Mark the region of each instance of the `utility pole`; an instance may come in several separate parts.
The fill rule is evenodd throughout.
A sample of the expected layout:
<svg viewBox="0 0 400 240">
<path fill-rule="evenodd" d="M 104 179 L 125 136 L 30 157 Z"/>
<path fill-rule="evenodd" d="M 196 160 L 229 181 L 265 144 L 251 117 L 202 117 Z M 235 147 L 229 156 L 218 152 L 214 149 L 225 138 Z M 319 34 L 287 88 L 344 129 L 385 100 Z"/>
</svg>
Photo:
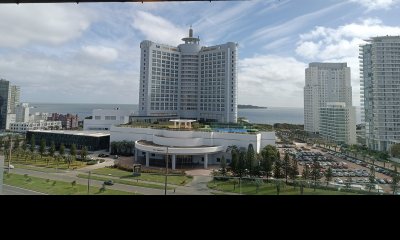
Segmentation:
<svg viewBox="0 0 400 240">
<path fill-rule="evenodd" d="M 91 171 L 89 171 L 88 174 L 88 181 L 87 192 L 88 196 L 90 194 L 89 190 L 90 192 L 90 183 Z"/>
<path fill-rule="evenodd" d="M 3 193 L 3 179 L 4 163 L 4 156 L 0 156 L 0 195 L 4 194 Z"/>
<path fill-rule="evenodd" d="M 11 160 L 11 156 L 12 142 L 12 138 L 10 134 L 9 139 L 10 143 L 9 148 L 9 154 L 8 169 L 8 173 L 10 173 Z"/>
<path fill-rule="evenodd" d="M 167 183 L 168 167 L 168 147 L 166 147 L 166 166 L 165 181 L 165 195 L 167 195 Z"/>
</svg>

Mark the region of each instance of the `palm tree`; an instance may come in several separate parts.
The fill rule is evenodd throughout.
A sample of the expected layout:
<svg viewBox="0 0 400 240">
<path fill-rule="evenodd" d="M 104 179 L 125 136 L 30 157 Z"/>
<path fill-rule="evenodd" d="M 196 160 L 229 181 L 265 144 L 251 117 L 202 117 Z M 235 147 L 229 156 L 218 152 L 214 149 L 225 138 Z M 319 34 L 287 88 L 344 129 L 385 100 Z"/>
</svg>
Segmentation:
<svg viewBox="0 0 400 240">
<path fill-rule="evenodd" d="M 54 155 L 56 150 L 55 148 L 55 144 L 53 140 L 51 143 L 51 145 L 49 150 L 49 154 L 54 160 Z M 48 166 L 49 159 L 48 157 L 47 160 L 47 164 Z"/>
</svg>

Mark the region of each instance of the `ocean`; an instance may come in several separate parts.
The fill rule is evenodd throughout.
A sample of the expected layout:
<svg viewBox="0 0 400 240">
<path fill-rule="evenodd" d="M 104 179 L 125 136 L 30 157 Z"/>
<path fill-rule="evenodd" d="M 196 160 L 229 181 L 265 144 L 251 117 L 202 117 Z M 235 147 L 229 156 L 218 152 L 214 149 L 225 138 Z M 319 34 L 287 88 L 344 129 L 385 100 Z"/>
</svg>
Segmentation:
<svg viewBox="0 0 400 240">
<path fill-rule="evenodd" d="M 268 124 L 281 123 L 300 124 L 304 124 L 303 108 L 284 107 L 269 107 L 266 109 L 238 109 L 238 116 L 247 118 L 252 123 L 263 123 Z M 118 107 L 122 110 L 130 110 L 135 112 L 139 109 L 137 104 L 84 104 L 50 103 L 30 103 L 31 108 L 29 113 L 41 112 L 56 113 L 60 113 L 64 114 L 69 113 L 74 114 L 78 114 L 80 120 L 81 120 L 88 116 L 91 116 L 93 109 L 112 109 Z M 360 123 L 360 112 L 358 107 L 357 109 L 357 123 Z"/>
</svg>

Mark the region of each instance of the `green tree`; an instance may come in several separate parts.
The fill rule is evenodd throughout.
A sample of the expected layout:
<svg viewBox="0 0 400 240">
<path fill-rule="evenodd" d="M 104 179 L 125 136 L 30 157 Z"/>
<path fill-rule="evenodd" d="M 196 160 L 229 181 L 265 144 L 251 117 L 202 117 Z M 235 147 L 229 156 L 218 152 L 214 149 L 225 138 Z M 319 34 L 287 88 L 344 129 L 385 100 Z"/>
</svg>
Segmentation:
<svg viewBox="0 0 400 240">
<path fill-rule="evenodd" d="M 299 171 L 297 161 L 293 159 L 290 165 L 289 171 L 289 175 L 290 179 L 295 180 L 297 175 L 299 174 Z"/>
<path fill-rule="evenodd" d="M 375 185 L 375 167 L 373 166 L 370 167 L 369 182 L 368 186 L 369 188 L 369 193 Z"/>
<path fill-rule="evenodd" d="M 239 177 L 243 177 L 244 173 L 245 173 L 246 165 L 246 150 L 241 150 L 239 154 L 239 160 L 238 169 L 238 173 Z"/>
<path fill-rule="evenodd" d="M 282 178 L 282 161 L 278 159 L 275 162 L 273 171 L 274 175 L 275 178 L 277 179 Z"/>
<path fill-rule="evenodd" d="M 239 167 L 239 154 L 237 150 L 237 149 L 231 151 L 231 165 L 230 163 L 231 170 L 234 175 L 237 175 Z"/>
<path fill-rule="evenodd" d="M 65 153 L 65 147 L 63 143 L 61 143 L 59 150 L 60 157 L 61 155 L 62 157 Z"/>
<path fill-rule="evenodd" d="M 302 173 L 302 177 L 305 181 L 306 180 L 310 178 L 310 171 L 308 163 L 303 169 Z"/>
<path fill-rule="evenodd" d="M 35 137 L 32 133 L 30 140 L 30 150 L 32 154 L 35 152 L 35 148 L 36 144 L 35 139 Z"/>
<path fill-rule="evenodd" d="M 51 141 L 51 144 L 49 150 L 49 154 L 54 160 L 54 155 L 56 150 L 54 141 Z M 49 162 L 49 158 L 47 158 L 47 166 Z"/>
<path fill-rule="evenodd" d="M 400 177 L 398 173 L 397 166 L 395 165 L 394 169 L 394 173 L 392 178 L 392 182 L 391 186 L 393 194 L 395 194 L 398 187 L 398 183 L 400 182 Z"/>
<path fill-rule="evenodd" d="M 22 146 L 21 147 L 24 153 L 26 153 L 26 152 L 28 148 L 26 141 L 23 141 Z"/>
<path fill-rule="evenodd" d="M 320 168 L 321 168 L 318 161 L 317 162 L 317 158 L 315 159 L 314 160 L 312 166 L 311 175 L 312 179 L 314 182 L 314 192 L 316 189 L 317 180 L 320 178 Z"/>
<path fill-rule="evenodd" d="M 221 168 L 221 173 L 224 177 L 226 174 L 226 161 L 224 155 L 223 157 L 222 155 L 220 164 Z"/>
<path fill-rule="evenodd" d="M 87 148 L 85 145 L 81 150 L 80 154 L 82 159 L 83 159 L 84 162 L 86 159 L 87 154 L 88 154 Z"/>
<path fill-rule="evenodd" d="M 327 171 L 325 172 L 325 176 L 326 186 L 328 186 L 328 183 L 332 180 L 333 176 L 333 173 L 331 167 L 328 167 Z"/>
<path fill-rule="evenodd" d="M 279 153 L 276 147 L 271 145 L 268 145 L 262 149 L 261 154 L 261 170 L 264 171 L 268 181 L 268 179 L 273 169 L 273 165 L 274 163 L 278 158 L 278 153 Z"/>
<path fill-rule="evenodd" d="M 76 145 L 74 144 L 72 144 L 70 150 L 70 155 L 74 157 L 75 159 L 76 153 Z"/>
<path fill-rule="evenodd" d="M 391 147 L 390 151 L 392 156 L 397 158 L 400 157 L 400 143 L 396 143 L 398 144 L 393 144 Z"/>
<path fill-rule="evenodd" d="M 17 135 L 14 140 L 13 150 L 19 150 L 20 146 L 20 139 L 18 135 Z"/>
<path fill-rule="evenodd" d="M 290 158 L 288 153 L 286 152 L 284 156 L 283 163 L 283 169 L 286 181 L 286 183 L 287 185 L 287 181 L 291 166 L 290 165 Z"/>
<path fill-rule="evenodd" d="M 253 176 L 254 174 L 254 170 L 256 166 L 256 163 L 255 152 L 252 144 L 249 144 L 248 147 L 246 157 L 246 167 L 251 175 Z"/>
<path fill-rule="evenodd" d="M 41 158 L 42 158 L 45 152 L 46 148 L 46 142 L 44 138 L 42 138 L 40 142 L 40 145 L 39 152 L 41 156 Z"/>
</svg>

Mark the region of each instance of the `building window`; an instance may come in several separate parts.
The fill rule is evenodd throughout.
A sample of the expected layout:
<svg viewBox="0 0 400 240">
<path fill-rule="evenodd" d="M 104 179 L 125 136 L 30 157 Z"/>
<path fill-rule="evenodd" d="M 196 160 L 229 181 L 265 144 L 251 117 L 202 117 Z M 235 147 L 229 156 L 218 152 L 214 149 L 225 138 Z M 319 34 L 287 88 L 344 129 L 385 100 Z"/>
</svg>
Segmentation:
<svg viewBox="0 0 400 240">
<path fill-rule="evenodd" d="M 95 120 L 101 120 L 101 116 L 95 116 Z"/>
</svg>

